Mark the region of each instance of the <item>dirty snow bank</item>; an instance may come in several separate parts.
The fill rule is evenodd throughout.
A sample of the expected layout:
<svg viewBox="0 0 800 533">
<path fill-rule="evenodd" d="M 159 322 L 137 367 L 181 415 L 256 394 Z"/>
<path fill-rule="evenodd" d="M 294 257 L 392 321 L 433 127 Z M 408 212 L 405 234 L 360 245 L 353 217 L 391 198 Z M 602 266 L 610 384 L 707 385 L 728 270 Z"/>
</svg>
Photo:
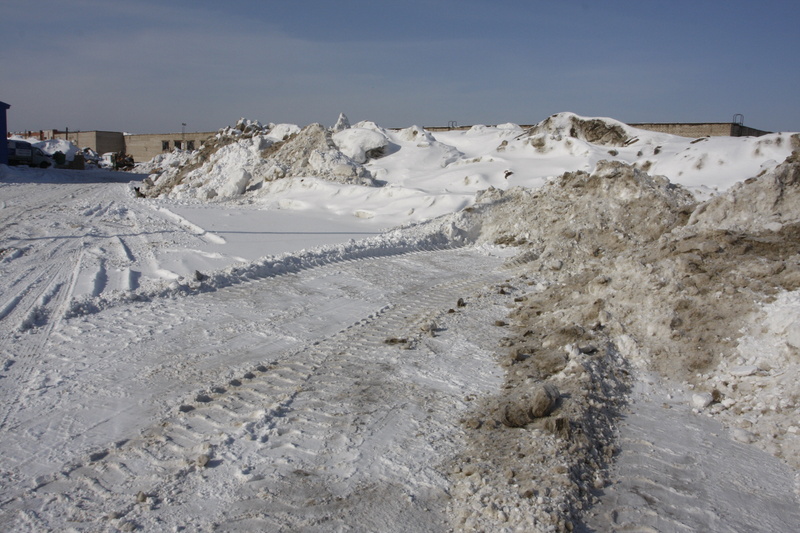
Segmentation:
<svg viewBox="0 0 800 533">
<path fill-rule="evenodd" d="M 694 399 L 697 409 L 706 411 L 734 429 L 732 435 L 739 441 L 752 442 L 796 467 L 800 468 L 800 443 L 796 414 L 800 399 L 800 350 L 798 303 L 800 294 L 800 156 L 799 150 L 773 171 L 738 185 L 696 211 L 689 223 L 677 236 L 681 241 L 698 243 L 683 248 L 698 275 L 705 283 L 697 288 L 709 292 L 730 315 L 715 313 L 714 319 L 718 328 L 724 320 L 728 326 L 723 330 L 717 329 L 713 335 L 725 335 L 719 342 L 705 334 L 706 351 L 720 350 L 707 356 L 717 364 L 688 379 L 696 392 Z"/>
<path fill-rule="evenodd" d="M 509 527 L 569 531 L 581 520 L 581 510 L 598 501 L 598 491 L 608 482 L 607 469 L 617 447 L 611 430 L 625 405 L 633 372 L 655 370 L 687 394 L 695 411 L 715 416 L 730 428 L 733 438 L 754 444 L 800 468 L 799 428 L 794 416 L 800 396 L 797 328 L 800 281 L 800 203 L 800 164 L 794 155 L 777 168 L 695 208 L 694 198 L 684 189 L 617 162 L 599 162 L 595 173 L 571 172 L 539 190 L 487 191 L 469 211 L 481 220 L 478 240 L 521 247 L 515 262 L 524 265 L 522 274 L 508 281 L 506 289 L 518 295 L 508 321 L 510 329 L 500 361 L 507 367 L 506 386 L 499 395 L 485 400 L 464 422 L 471 430 L 471 445 L 454 464 L 454 498 L 452 509 L 458 527 L 491 529 L 507 523 Z M 544 386 L 555 387 L 559 401 L 548 415 L 537 414 Z M 747 226 L 731 224 L 724 221 L 747 220 Z"/>
<path fill-rule="evenodd" d="M 502 393 L 485 401 L 466 423 L 473 428 L 471 445 L 455 467 L 453 512 L 459 527 L 483 529 L 508 521 L 510 527 L 531 530 L 571 530 L 580 518 L 581 510 L 591 503 L 591 493 L 604 485 L 604 471 L 615 451 L 611 428 L 623 405 L 628 383 L 628 357 L 614 331 L 621 327 L 607 311 L 593 288 L 607 285 L 603 272 L 612 270 L 615 255 L 652 241 L 686 219 L 694 201 L 687 191 L 619 162 L 601 162 L 593 175 L 583 172 L 568 173 L 539 190 L 486 191 L 469 211 L 481 220 L 479 240 L 523 248 L 516 260 L 524 273 L 509 282 L 509 289 L 519 294 L 508 321 L 511 328 L 501 350 L 500 362 L 507 368 L 506 384 Z M 542 385 L 554 387 L 559 401 L 546 417 L 533 412 Z"/>
</svg>

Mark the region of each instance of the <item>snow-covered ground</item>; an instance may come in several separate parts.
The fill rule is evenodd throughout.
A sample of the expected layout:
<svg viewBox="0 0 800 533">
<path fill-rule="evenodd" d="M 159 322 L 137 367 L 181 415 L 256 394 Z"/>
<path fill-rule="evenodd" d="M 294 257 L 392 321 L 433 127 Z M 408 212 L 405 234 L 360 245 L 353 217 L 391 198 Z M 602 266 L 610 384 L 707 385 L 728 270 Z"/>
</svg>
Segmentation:
<svg viewBox="0 0 800 533">
<path fill-rule="evenodd" d="M 758 138 L 685 138 L 637 130 L 610 119 L 589 119 L 564 112 L 528 130 L 512 124 L 431 132 L 415 126 L 390 131 L 367 121 L 351 126 L 343 116 L 333 129 L 241 121 L 196 152 L 173 153 L 139 166 L 136 174 L 0 167 L 0 474 L 0 526 L 3 530 L 292 531 L 581 531 L 740 531 L 797 529 L 800 488 L 800 337 L 800 161 L 800 136 L 782 132 Z M 548 396 L 556 401 L 542 413 L 533 413 Z"/>
</svg>

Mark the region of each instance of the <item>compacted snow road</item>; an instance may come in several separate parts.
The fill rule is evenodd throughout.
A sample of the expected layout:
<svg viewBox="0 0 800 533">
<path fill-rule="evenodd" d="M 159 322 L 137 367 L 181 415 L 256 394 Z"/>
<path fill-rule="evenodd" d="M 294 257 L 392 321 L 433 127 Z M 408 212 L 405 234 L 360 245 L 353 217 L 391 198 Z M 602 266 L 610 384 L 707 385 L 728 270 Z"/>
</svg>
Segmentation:
<svg viewBox="0 0 800 533">
<path fill-rule="evenodd" d="M 503 331 L 492 324 L 506 313 L 503 297 L 487 287 L 504 278 L 503 259 L 479 249 L 429 251 L 335 263 L 183 297 L 121 302 L 94 313 L 65 316 L 77 280 L 86 273 L 81 258 L 101 240 L 119 247 L 94 251 L 101 264 L 109 264 L 117 250 L 126 249 L 130 260 L 146 246 L 125 244 L 151 230 L 139 228 L 108 234 L 118 215 L 129 222 L 141 216 L 121 185 L 58 184 L 61 209 L 69 213 L 92 204 L 91 226 L 47 215 L 47 207 L 17 207 L 12 215 L 21 229 L 14 243 L 37 239 L 33 217 L 57 224 L 63 235 L 44 235 L 5 264 L 9 286 L 19 286 L 18 295 L 8 300 L 2 323 L 4 366 L 2 379 L 0 524 L 4 530 L 121 529 L 298 529 L 358 523 L 375 530 L 439 530 L 447 527 L 444 515 L 448 482 L 441 464 L 456 452 L 464 435 L 458 420 L 473 396 L 495 392 L 503 380 L 492 350 Z M 164 228 L 164 235 L 181 228 Z"/>
<path fill-rule="evenodd" d="M 64 321 L 38 353 L 48 368 L 34 371 L 49 387 L 33 396 L 17 390 L 19 408 L 8 422 L 2 445 L 12 458 L 3 466 L 16 482 L 4 489 L 5 517 L 33 528 L 91 524 L 103 519 L 132 520 L 139 525 L 176 524 L 204 528 L 212 521 L 233 529 L 312 526 L 322 520 L 354 521 L 384 530 L 403 516 L 435 523 L 444 507 L 447 481 L 436 465 L 458 448 L 458 412 L 466 409 L 465 396 L 492 392 L 502 380 L 490 350 L 473 344 L 484 336 L 488 346 L 492 336 L 459 334 L 491 323 L 486 311 L 447 313 L 462 296 L 468 301 L 492 277 L 483 274 L 499 260 L 465 251 L 416 254 L 323 267 L 282 278 L 261 280 L 199 296 L 141 304 L 128 304 L 76 320 Z M 488 306 L 500 317 L 503 307 Z"/>
</svg>

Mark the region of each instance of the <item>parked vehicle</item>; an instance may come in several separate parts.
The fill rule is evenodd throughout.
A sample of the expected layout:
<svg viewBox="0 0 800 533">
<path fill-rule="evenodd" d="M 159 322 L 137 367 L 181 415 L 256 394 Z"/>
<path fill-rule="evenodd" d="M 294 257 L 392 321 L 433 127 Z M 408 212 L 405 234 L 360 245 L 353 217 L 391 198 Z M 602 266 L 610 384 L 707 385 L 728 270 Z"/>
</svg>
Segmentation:
<svg viewBox="0 0 800 533">
<path fill-rule="evenodd" d="M 25 141 L 11 140 L 7 140 L 8 152 L 8 160 L 10 165 L 22 165 L 33 166 L 42 168 L 46 168 L 52 165 L 51 159 L 40 149 Z"/>
</svg>

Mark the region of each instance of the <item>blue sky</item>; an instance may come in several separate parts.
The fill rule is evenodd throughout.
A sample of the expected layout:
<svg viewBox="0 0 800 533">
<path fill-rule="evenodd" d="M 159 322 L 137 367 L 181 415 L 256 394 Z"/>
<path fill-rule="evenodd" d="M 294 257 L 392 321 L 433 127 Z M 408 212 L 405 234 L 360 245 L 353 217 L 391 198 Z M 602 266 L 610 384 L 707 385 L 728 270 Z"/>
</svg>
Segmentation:
<svg viewBox="0 0 800 533">
<path fill-rule="evenodd" d="M 234 123 L 240 116 L 265 122 L 333 124 L 341 111 L 353 121 L 370 120 L 387 127 L 446 125 L 451 120 L 460 124 L 535 123 L 558 111 L 611 117 L 627 122 L 726 122 L 740 112 L 749 126 L 772 131 L 800 131 L 800 1 L 633 1 L 401 0 L 397 2 L 308 0 L 282 1 L 21 0 L 0 5 L 0 100 L 10 104 L 9 129 L 98 129 L 137 133 L 181 131 L 212 131 Z"/>
</svg>

